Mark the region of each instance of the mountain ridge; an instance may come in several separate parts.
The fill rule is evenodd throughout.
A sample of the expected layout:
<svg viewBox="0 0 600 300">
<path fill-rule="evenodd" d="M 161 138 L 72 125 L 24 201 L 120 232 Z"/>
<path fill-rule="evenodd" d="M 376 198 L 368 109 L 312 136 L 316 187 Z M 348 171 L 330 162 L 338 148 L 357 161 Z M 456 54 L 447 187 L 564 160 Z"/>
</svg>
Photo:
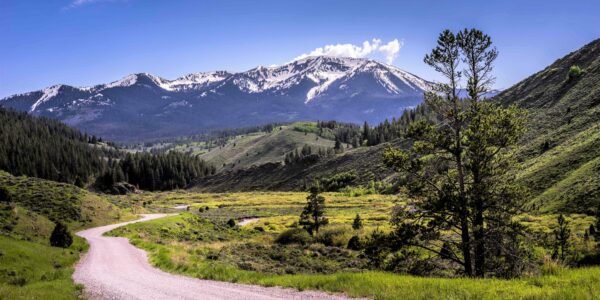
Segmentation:
<svg viewBox="0 0 600 300">
<path fill-rule="evenodd" d="M 217 71 L 190 73 L 171 80 L 147 73 L 133 73 L 113 82 L 85 87 L 76 87 L 64 84 L 54 85 L 41 90 L 14 95 L 0 99 L 0 105 L 27 112 L 56 119 L 91 133 L 115 140 L 132 140 L 194 133 L 204 129 L 229 128 L 258 125 L 267 123 L 325 119 L 335 119 L 352 122 L 368 121 L 374 123 L 399 114 L 406 108 L 414 106 L 422 101 L 423 92 L 431 87 L 431 82 L 396 67 L 368 59 L 313 56 L 278 66 L 258 67 L 242 72 Z"/>
</svg>

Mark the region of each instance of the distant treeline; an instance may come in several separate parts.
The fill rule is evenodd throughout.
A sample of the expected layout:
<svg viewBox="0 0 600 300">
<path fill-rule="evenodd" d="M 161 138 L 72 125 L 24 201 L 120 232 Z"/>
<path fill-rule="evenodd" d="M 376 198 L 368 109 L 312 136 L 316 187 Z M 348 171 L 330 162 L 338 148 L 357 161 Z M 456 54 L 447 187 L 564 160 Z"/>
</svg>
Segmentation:
<svg viewBox="0 0 600 300">
<path fill-rule="evenodd" d="M 110 187 L 116 183 L 121 182 L 127 182 L 141 189 L 153 191 L 158 190 L 167 190 L 183 188 L 194 179 L 203 176 L 214 174 L 216 170 L 214 166 L 208 164 L 200 158 L 194 156 L 190 156 L 176 151 L 172 151 L 165 154 L 156 155 L 148 153 L 141 152 L 133 154 L 127 154 L 123 159 L 110 161 L 108 170 L 103 175 L 99 177 L 96 183 L 100 187 Z"/>
<path fill-rule="evenodd" d="M 304 145 L 301 150 L 296 149 L 285 154 L 284 157 L 284 161 L 287 165 L 299 163 L 313 163 L 318 161 L 322 157 L 330 156 L 334 155 L 338 151 L 342 151 L 335 148 L 330 148 L 316 147 L 316 149 L 308 145 Z"/>
<path fill-rule="evenodd" d="M 155 190 L 164 190 L 183 187 L 194 178 L 213 173 L 215 169 L 199 158 L 181 153 L 155 154 L 144 153 L 128 154 L 116 148 L 114 144 L 102 142 L 101 138 L 85 134 L 58 121 L 40 117 L 34 117 L 22 112 L 18 112 L 0 107 L 0 168 L 16 176 L 23 175 L 74 184 L 81 187 L 93 182 L 99 183 L 103 186 L 121 181 L 125 181 L 142 189 Z"/>
<path fill-rule="evenodd" d="M 372 146 L 391 141 L 401 137 L 406 131 L 410 124 L 417 120 L 424 118 L 432 118 L 431 114 L 425 105 L 421 104 L 416 107 L 416 108 L 408 110 L 404 110 L 403 114 L 398 119 L 394 118 L 390 121 L 386 120 L 378 125 L 372 128 L 365 122 L 362 128 L 362 141 L 364 145 Z"/>
<path fill-rule="evenodd" d="M 333 120 L 327 121 L 317 121 L 315 126 L 300 126 L 293 129 L 307 133 L 314 133 L 321 137 L 341 143 L 352 145 L 355 148 L 363 146 L 373 146 L 400 138 L 410 123 L 421 118 L 429 118 L 431 115 L 424 105 L 419 105 L 413 109 L 406 109 L 399 118 L 385 121 L 373 127 L 366 122 L 361 126 L 357 124 L 337 121 Z M 200 134 L 163 139 L 149 142 L 135 144 L 123 145 L 124 148 L 141 150 L 155 154 L 168 152 L 173 149 L 182 144 L 187 144 L 195 142 L 204 142 L 207 149 L 215 148 L 224 146 L 229 140 L 237 136 L 261 132 L 269 133 L 279 127 L 292 124 L 290 123 L 272 123 L 263 125 L 231 129 L 225 129 L 215 130 Z M 302 160 L 302 155 L 297 155 L 291 160 Z M 294 155 L 294 153 L 289 153 L 289 155 Z"/>
<path fill-rule="evenodd" d="M 350 144 L 354 147 L 367 146 L 374 146 L 383 143 L 388 142 L 401 137 L 412 122 L 424 118 L 431 118 L 431 114 L 428 110 L 425 105 L 418 105 L 416 108 L 405 110 L 398 119 L 394 118 L 390 121 L 388 119 L 372 128 L 366 121 L 362 127 L 356 124 L 333 121 L 317 121 L 318 132 L 315 132 L 322 137 L 348 144 Z"/>
<path fill-rule="evenodd" d="M 185 144 L 195 142 L 204 142 L 210 147 L 219 147 L 224 145 L 232 138 L 236 136 L 260 132 L 264 132 L 271 133 L 274 129 L 287 124 L 288 123 L 270 123 L 263 125 L 230 129 L 220 129 L 194 135 L 163 139 L 159 140 L 136 144 L 123 145 L 124 148 L 135 149 L 140 149 L 140 148 L 152 153 L 165 153 L 180 144 Z"/>
</svg>

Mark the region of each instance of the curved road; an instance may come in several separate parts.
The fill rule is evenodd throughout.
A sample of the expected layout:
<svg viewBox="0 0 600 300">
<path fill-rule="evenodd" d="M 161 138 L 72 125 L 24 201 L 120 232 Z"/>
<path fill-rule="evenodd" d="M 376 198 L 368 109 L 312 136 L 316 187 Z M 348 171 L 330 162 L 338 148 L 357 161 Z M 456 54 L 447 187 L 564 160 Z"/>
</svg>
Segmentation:
<svg viewBox="0 0 600 300">
<path fill-rule="evenodd" d="M 330 295 L 325 293 L 310 291 L 299 292 L 295 290 L 276 287 L 265 287 L 197 279 L 164 272 L 150 265 L 145 251 L 135 248 L 126 238 L 118 237 L 106 237 L 102 235 L 115 228 L 132 223 L 150 220 L 168 216 L 168 214 L 145 215 L 139 220 L 117 224 L 93 228 L 76 233 L 87 240 L 90 245 L 89 251 L 77 265 L 73 277 L 76 283 L 84 284 L 86 295 L 93 299 L 225 299 L 229 300 L 240 299 L 347 299 L 346 297 Z"/>
</svg>

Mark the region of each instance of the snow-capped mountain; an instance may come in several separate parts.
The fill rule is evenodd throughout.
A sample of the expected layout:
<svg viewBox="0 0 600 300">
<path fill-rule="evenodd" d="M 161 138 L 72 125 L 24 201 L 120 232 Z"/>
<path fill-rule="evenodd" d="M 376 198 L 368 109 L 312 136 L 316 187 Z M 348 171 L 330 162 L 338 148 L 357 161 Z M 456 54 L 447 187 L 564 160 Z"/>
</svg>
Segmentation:
<svg viewBox="0 0 600 300">
<path fill-rule="evenodd" d="M 94 134 L 117 140 L 143 139 L 194 133 L 203 129 L 246 126 L 275 122 L 302 120 L 333 119 L 352 122 L 376 122 L 399 115 L 403 109 L 420 103 L 424 91 L 428 89 L 431 83 L 398 68 L 368 59 L 344 58 L 317 56 L 294 61 L 280 66 L 255 68 L 245 72 L 233 73 L 222 71 L 194 73 L 172 80 L 145 73 L 132 74 L 114 82 L 88 87 L 74 87 L 66 85 L 55 85 L 39 91 L 15 95 L 0 100 L 0 105 L 31 113 L 58 119 Z"/>
</svg>

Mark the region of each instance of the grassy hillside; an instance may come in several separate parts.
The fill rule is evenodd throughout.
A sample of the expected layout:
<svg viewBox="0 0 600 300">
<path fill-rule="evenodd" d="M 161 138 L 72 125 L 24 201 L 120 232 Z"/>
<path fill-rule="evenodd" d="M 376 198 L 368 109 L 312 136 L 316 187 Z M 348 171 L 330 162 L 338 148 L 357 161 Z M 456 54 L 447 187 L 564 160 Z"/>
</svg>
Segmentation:
<svg viewBox="0 0 600 300">
<path fill-rule="evenodd" d="M 305 129 L 312 127 L 316 128 L 315 123 L 311 122 L 304 122 L 287 125 L 277 126 L 270 132 L 260 131 L 234 136 L 228 139 L 224 145 L 220 146 L 209 146 L 203 142 L 193 142 L 180 144 L 172 149 L 178 151 L 199 154 L 201 158 L 214 165 L 221 170 L 238 170 L 260 165 L 267 163 L 282 162 L 286 153 L 299 149 L 306 145 L 311 147 L 316 150 L 321 148 L 325 149 L 334 147 L 335 143 L 333 140 L 322 137 Z"/>
<path fill-rule="evenodd" d="M 131 218 L 131 215 L 124 215 L 123 210 L 110 203 L 103 197 L 71 185 L 37 178 L 22 176 L 14 176 L 0 170 L 0 186 L 9 191 L 12 195 L 13 201 L 17 206 L 29 213 L 34 213 L 49 220 L 59 220 L 67 223 L 74 229 L 76 229 L 114 222 L 123 218 Z"/>
<path fill-rule="evenodd" d="M 528 134 L 518 153 L 525 169 L 520 172 L 519 177 L 531 190 L 533 196 L 530 205 L 543 211 L 584 211 L 600 204 L 600 181 L 597 176 L 600 172 L 600 40 L 597 40 L 558 60 L 550 66 L 526 79 L 500 94 L 496 99 L 504 104 L 515 104 L 529 110 Z"/>
<path fill-rule="evenodd" d="M 66 249 L 50 247 L 49 238 L 54 226 L 53 219 L 67 223 L 71 231 L 75 232 L 83 228 L 132 219 L 135 217 L 129 211 L 114 205 L 102 196 L 90 193 L 72 185 L 23 176 L 14 176 L 0 170 L 0 187 L 9 191 L 12 196 L 12 203 L 10 207 L 2 205 L 8 214 L 0 215 L 0 223 L 11 225 L 0 229 L 0 299 L 76 299 L 80 296 L 81 288 L 75 285 L 71 279 L 73 266 L 87 246 L 81 238 L 75 237 L 73 245 Z"/>
<path fill-rule="evenodd" d="M 250 191 L 257 190 L 300 191 L 305 189 L 305 185 L 311 183 L 315 179 L 324 179 L 343 172 L 356 171 L 357 177 L 351 184 L 356 185 L 367 185 L 371 181 L 389 181 L 394 175 L 392 171 L 383 165 L 382 156 L 382 151 L 386 144 L 369 147 L 362 147 L 346 150 L 342 153 L 329 157 L 323 157 L 314 163 L 302 163 L 286 165 L 279 163 L 269 163 L 245 169 L 221 172 L 214 175 L 198 179 L 190 186 L 194 191 L 217 192 Z"/>
</svg>

